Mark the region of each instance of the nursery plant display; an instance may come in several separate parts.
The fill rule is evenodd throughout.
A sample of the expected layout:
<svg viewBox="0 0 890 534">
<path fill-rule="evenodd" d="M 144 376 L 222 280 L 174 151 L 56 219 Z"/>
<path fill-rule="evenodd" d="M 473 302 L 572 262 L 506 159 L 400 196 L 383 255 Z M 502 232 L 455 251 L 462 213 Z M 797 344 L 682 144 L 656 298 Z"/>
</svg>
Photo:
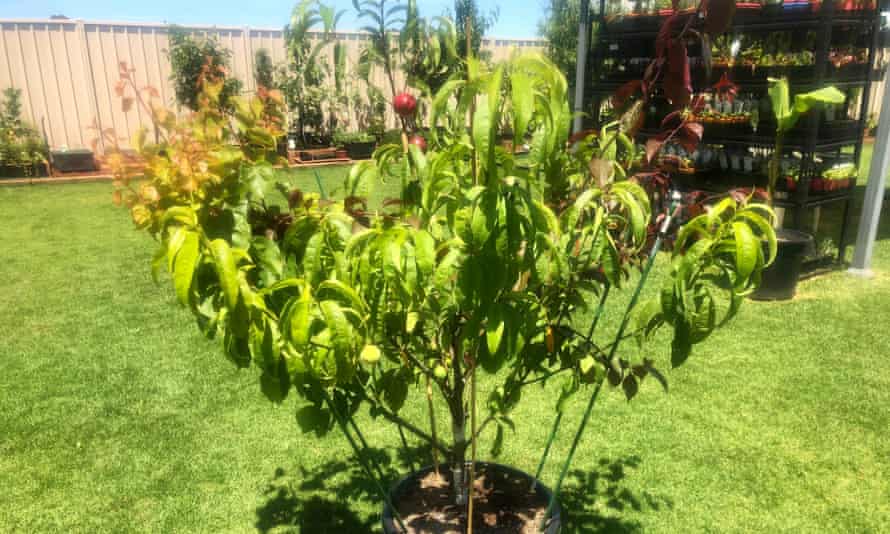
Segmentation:
<svg viewBox="0 0 890 534">
<path fill-rule="evenodd" d="M 816 237 L 837 243 L 837 257 L 810 257 L 804 267 L 815 269 L 840 264 L 846 253 L 852 191 L 842 180 L 825 180 L 821 173 L 848 155 L 858 160 L 867 123 L 871 78 L 877 59 L 880 21 L 872 6 L 861 3 L 843 11 L 832 2 L 768 2 L 760 7 L 729 3 L 736 15 L 727 30 L 704 38 L 690 36 L 684 44 L 689 51 L 689 83 L 705 95 L 693 111 L 695 121 L 702 125 L 705 144 L 718 148 L 715 157 L 688 150 L 667 161 L 675 182 L 690 190 L 712 196 L 741 186 L 765 191 L 769 182 L 769 160 L 775 147 L 776 127 L 768 91 L 770 78 L 788 78 L 791 96 L 835 84 L 847 95 L 842 103 L 826 105 L 806 115 L 785 136 L 780 159 L 798 153 L 797 180 L 789 181 L 774 201 L 784 225 L 800 230 L 819 217 L 809 216 L 816 208 L 841 210 L 840 236 L 820 234 Z M 588 109 L 593 110 L 591 127 L 615 119 L 609 97 L 616 89 L 646 77 L 652 58 L 657 58 L 659 32 L 629 19 L 602 17 L 598 40 L 591 50 L 592 88 L 587 91 Z M 638 138 L 642 141 L 660 135 L 660 122 L 671 110 L 657 98 L 649 103 L 646 123 Z M 689 21 L 689 15 L 671 17 L 679 26 Z"/>
<path fill-rule="evenodd" d="M 732 196 L 677 230 L 671 225 L 679 208 L 676 197 L 654 214 L 645 186 L 652 173 L 636 176 L 629 170 L 640 154 L 631 139 L 651 89 L 644 89 L 616 121 L 569 143 L 570 112 L 565 78 L 549 61 L 537 56 L 521 56 L 491 67 L 470 56 L 428 103 L 430 113 L 426 152 L 406 141 L 411 126 L 404 122 L 400 143 L 379 147 L 371 160 L 354 165 L 345 181 L 343 200 L 323 199 L 323 193 L 282 188 L 280 200 L 268 195 L 276 137 L 283 133 L 274 101 L 234 99 L 237 112 L 230 121 L 216 110 L 219 85 L 207 84 L 203 101 L 209 105 L 182 119 L 166 111 L 128 78 L 127 89 L 158 125 L 160 144 L 139 146 L 149 164 L 139 185 L 117 168 L 115 198 L 129 207 L 134 223 L 161 243 L 152 268 L 169 270 L 177 298 L 208 337 L 220 339 L 226 356 L 239 367 L 256 367 L 261 389 L 274 403 L 296 394 L 301 400 L 296 419 L 305 432 L 340 428 L 385 503 L 384 528 L 387 532 L 414 532 L 421 524 L 502 532 L 560 529 L 558 495 L 602 388 L 608 384 L 632 400 L 644 383 L 665 383 L 664 366 L 682 366 L 698 343 L 732 319 L 775 253 L 774 215 L 768 206 Z M 509 417 L 527 385 L 546 380 L 563 380 L 565 387 L 555 407 L 552 437 L 572 437 L 569 450 L 550 490 L 532 475 L 480 461 L 480 440 L 490 440 L 496 450 L 520 424 Z M 388 491 L 353 414 L 363 408 L 426 444 L 433 464 Z M 691 147 L 701 136 L 684 111 L 692 96 L 681 72 L 665 71 L 662 86 L 675 99 L 676 139 Z M 669 275 L 654 299 L 641 301 L 642 290 L 665 236 L 676 231 Z M 671 332 L 670 364 L 627 350 L 629 337 L 650 343 L 659 328 Z M 507 122 L 517 145 L 529 139 L 528 172 L 519 168 L 513 154 L 501 148 L 499 130 Z M 400 198 L 369 207 L 364 194 L 382 178 L 400 182 Z M 560 429 L 560 409 L 580 396 L 587 408 L 578 429 Z M 409 395 L 416 395 L 430 406 L 426 420 L 412 421 L 401 411 Z M 599 333 L 596 323 L 605 312 L 621 317 L 618 332 Z M 498 384 L 487 399 L 477 397 L 479 375 Z M 434 506 L 420 505 L 431 487 L 441 496 Z M 584 308 L 595 309 L 592 324 L 576 324 Z M 444 406 L 449 420 L 437 422 L 435 406 Z M 654 238 L 647 232 L 652 215 L 659 221 Z M 685 29 L 667 28 L 671 40 L 682 37 Z M 649 147 L 646 156 L 650 161 L 662 147 Z M 704 18 L 719 27 L 721 14 Z M 492 492 L 510 497 L 504 501 L 489 498 Z M 549 446 L 542 453 L 541 466 L 548 460 Z"/>
</svg>

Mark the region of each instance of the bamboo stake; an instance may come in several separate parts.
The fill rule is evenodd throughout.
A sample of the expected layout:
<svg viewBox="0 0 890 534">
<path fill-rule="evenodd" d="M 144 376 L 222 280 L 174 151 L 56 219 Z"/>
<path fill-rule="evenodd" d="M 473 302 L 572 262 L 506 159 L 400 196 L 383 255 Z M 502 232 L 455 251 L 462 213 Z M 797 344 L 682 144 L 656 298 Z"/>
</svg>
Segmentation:
<svg viewBox="0 0 890 534">
<path fill-rule="evenodd" d="M 434 443 L 437 442 L 436 424 L 433 400 L 431 381 L 430 377 L 426 375 L 426 390 L 428 407 L 431 430 L 431 436 Z M 437 477 L 440 477 L 440 471 L 437 447 L 432 447 L 432 452 L 434 468 Z"/>
<path fill-rule="evenodd" d="M 476 363 L 474 360 L 471 375 L 471 386 L 470 397 L 471 411 L 470 415 L 471 423 L 471 436 L 473 437 L 471 443 L 471 454 L 469 478 L 468 499 L 468 525 L 467 534 L 472 534 L 473 530 L 473 503 L 475 480 L 476 446 L 476 372 Z"/>
<path fill-rule="evenodd" d="M 543 453 L 529 491 L 534 491 L 540 478 L 552 445 L 558 432 L 562 420 L 563 412 L 559 411 L 556 417 Z M 606 285 L 604 290 L 600 297 L 599 303 L 587 335 L 587 341 L 591 339 L 601 316 L 610 290 L 611 285 Z"/>
</svg>

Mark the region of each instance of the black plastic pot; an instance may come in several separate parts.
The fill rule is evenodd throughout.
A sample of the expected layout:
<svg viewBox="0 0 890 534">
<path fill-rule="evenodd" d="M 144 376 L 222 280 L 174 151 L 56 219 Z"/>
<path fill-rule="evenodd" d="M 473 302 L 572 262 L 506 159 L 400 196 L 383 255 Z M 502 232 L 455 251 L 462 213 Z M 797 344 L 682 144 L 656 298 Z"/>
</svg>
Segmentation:
<svg viewBox="0 0 890 534">
<path fill-rule="evenodd" d="M 359 142 L 345 143 L 344 146 L 350 159 L 359 160 L 369 159 L 372 157 L 375 147 L 375 141 L 370 141 L 368 142 Z"/>
<path fill-rule="evenodd" d="M 750 297 L 756 300 L 788 300 L 794 297 L 796 290 L 804 256 L 813 247 L 814 239 L 810 234 L 794 230 L 780 229 L 777 233 L 777 255 L 772 265 L 763 271 L 761 285 Z"/>
<path fill-rule="evenodd" d="M 427 466 L 398 480 L 391 488 L 389 494 L 391 501 L 397 508 L 401 498 L 409 489 L 433 470 L 433 466 Z M 501 473 L 527 481 L 530 487 L 533 481 L 535 481 L 534 477 L 524 472 L 511 467 L 495 463 L 476 462 L 476 473 L 486 470 L 490 473 Z M 392 509 L 388 505 L 384 504 L 382 519 L 383 530 L 385 534 L 403 534 L 394 518 Z M 561 506 L 556 501 L 545 534 L 559 534 L 561 529 Z M 535 485 L 535 494 L 548 503 L 552 494 L 551 490 L 538 481 Z M 448 472 L 448 464 L 440 464 L 440 472 Z"/>
</svg>

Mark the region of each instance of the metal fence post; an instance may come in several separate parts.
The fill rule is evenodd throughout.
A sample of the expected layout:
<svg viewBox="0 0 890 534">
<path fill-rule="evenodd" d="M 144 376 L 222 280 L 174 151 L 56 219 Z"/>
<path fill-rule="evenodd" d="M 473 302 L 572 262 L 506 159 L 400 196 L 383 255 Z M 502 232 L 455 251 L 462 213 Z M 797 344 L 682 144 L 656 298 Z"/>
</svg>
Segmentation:
<svg viewBox="0 0 890 534">
<path fill-rule="evenodd" d="M 859 225 L 853 259 L 849 272 L 854 275 L 870 277 L 872 258 L 885 190 L 885 183 L 890 161 L 890 93 L 885 82 L 883 86 L 883 93 L 879 123 L 875 141 L 863 207 Z"/>
</svg>

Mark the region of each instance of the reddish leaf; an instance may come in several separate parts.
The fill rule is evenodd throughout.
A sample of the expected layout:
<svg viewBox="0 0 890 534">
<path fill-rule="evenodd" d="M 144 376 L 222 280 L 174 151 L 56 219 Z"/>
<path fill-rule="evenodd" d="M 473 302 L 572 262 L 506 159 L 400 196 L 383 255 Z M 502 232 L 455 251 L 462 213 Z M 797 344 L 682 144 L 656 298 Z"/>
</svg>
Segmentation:
<svg viewBox="0 0 890 534">
<path fill-rule="evenodd" d="M 696 149 L 702 138 L 704 127 L 699 123 L 692 122 L 684 124 L 679 130 L 676 137 L 677 142 L 681 144 L 687 152 L 691 153 Z"/>
<path fill-rule="evenodd" d="M 596 182 L 601 189 L 610 183 L 613 172 L 612 162 L 610 161 L 598 158 L 595 158 L 590 161 L 588 165 L 591 176 Z"/>
<path fill-rule="evenodd" d="M 676 13 L 666 19 L 660 28 L 656 40 L 656 58 L 662 58 L 667 54 L 669 46 L 675 34 L 679 33 L 685 25 L 686 18 Z"/>
<path fill-rule="evenodd" d="M 679 108 L 684 107 L 689 104 L 692 93 L 691 78 L 690 67 L 685 44 L 682 40 L 674 39 L 669 43 L 668 52 L 668 71 L 663 83 L 664 92 L 667 97 L 675 107 Z"/>
<path fill-rule="evenodd" d="M 683 113 L 682 111 L 673 111 L 664 117 L 661 123 L 661 129 L 674 129 L 678 127 L 682 121 Z"/>
<path fill-rule="evenodd" d="M 683 130 L 688 136 L 693 137 L 699 141 L 701 141 L 703 135 L 704 129 L 703 124 L 696 122 L 688 122 L 683 126 Z"/>
<path fill-rule="evenodd" d="M 704 31 L 713 36 L 719 35 L 725 32 L 729 26 L 733 18 L 736 8 L 736 0 L 704 0 L 705 21 L 704 26 Z"/>
<path fill-rule="evenodd" d="M 627 82 L 617 89 L 615 93 L 612 97 L 612 105 L 615 109 L 619 109 L 623 108 L 627 101 L 636 94 L 641 92 L 643 82 L 640 80 L 632 80 Z"/>
<path fill-rule="evenodd" d="M 647 141 L 645 151 L 646 149 L 646 158 L 647 162 L 651 164 L 654 160 L 658 152 L 661 148 L 664 143 L 664 141 L 658 138 L 652 138 Z"/>
<path fill-rule="evenodd" d="M 152 86 L 146 86 L 144 89 L 150 97 L 155 98 L 159 98 L 160 96 L 159 90 Z"/>
</svg>

